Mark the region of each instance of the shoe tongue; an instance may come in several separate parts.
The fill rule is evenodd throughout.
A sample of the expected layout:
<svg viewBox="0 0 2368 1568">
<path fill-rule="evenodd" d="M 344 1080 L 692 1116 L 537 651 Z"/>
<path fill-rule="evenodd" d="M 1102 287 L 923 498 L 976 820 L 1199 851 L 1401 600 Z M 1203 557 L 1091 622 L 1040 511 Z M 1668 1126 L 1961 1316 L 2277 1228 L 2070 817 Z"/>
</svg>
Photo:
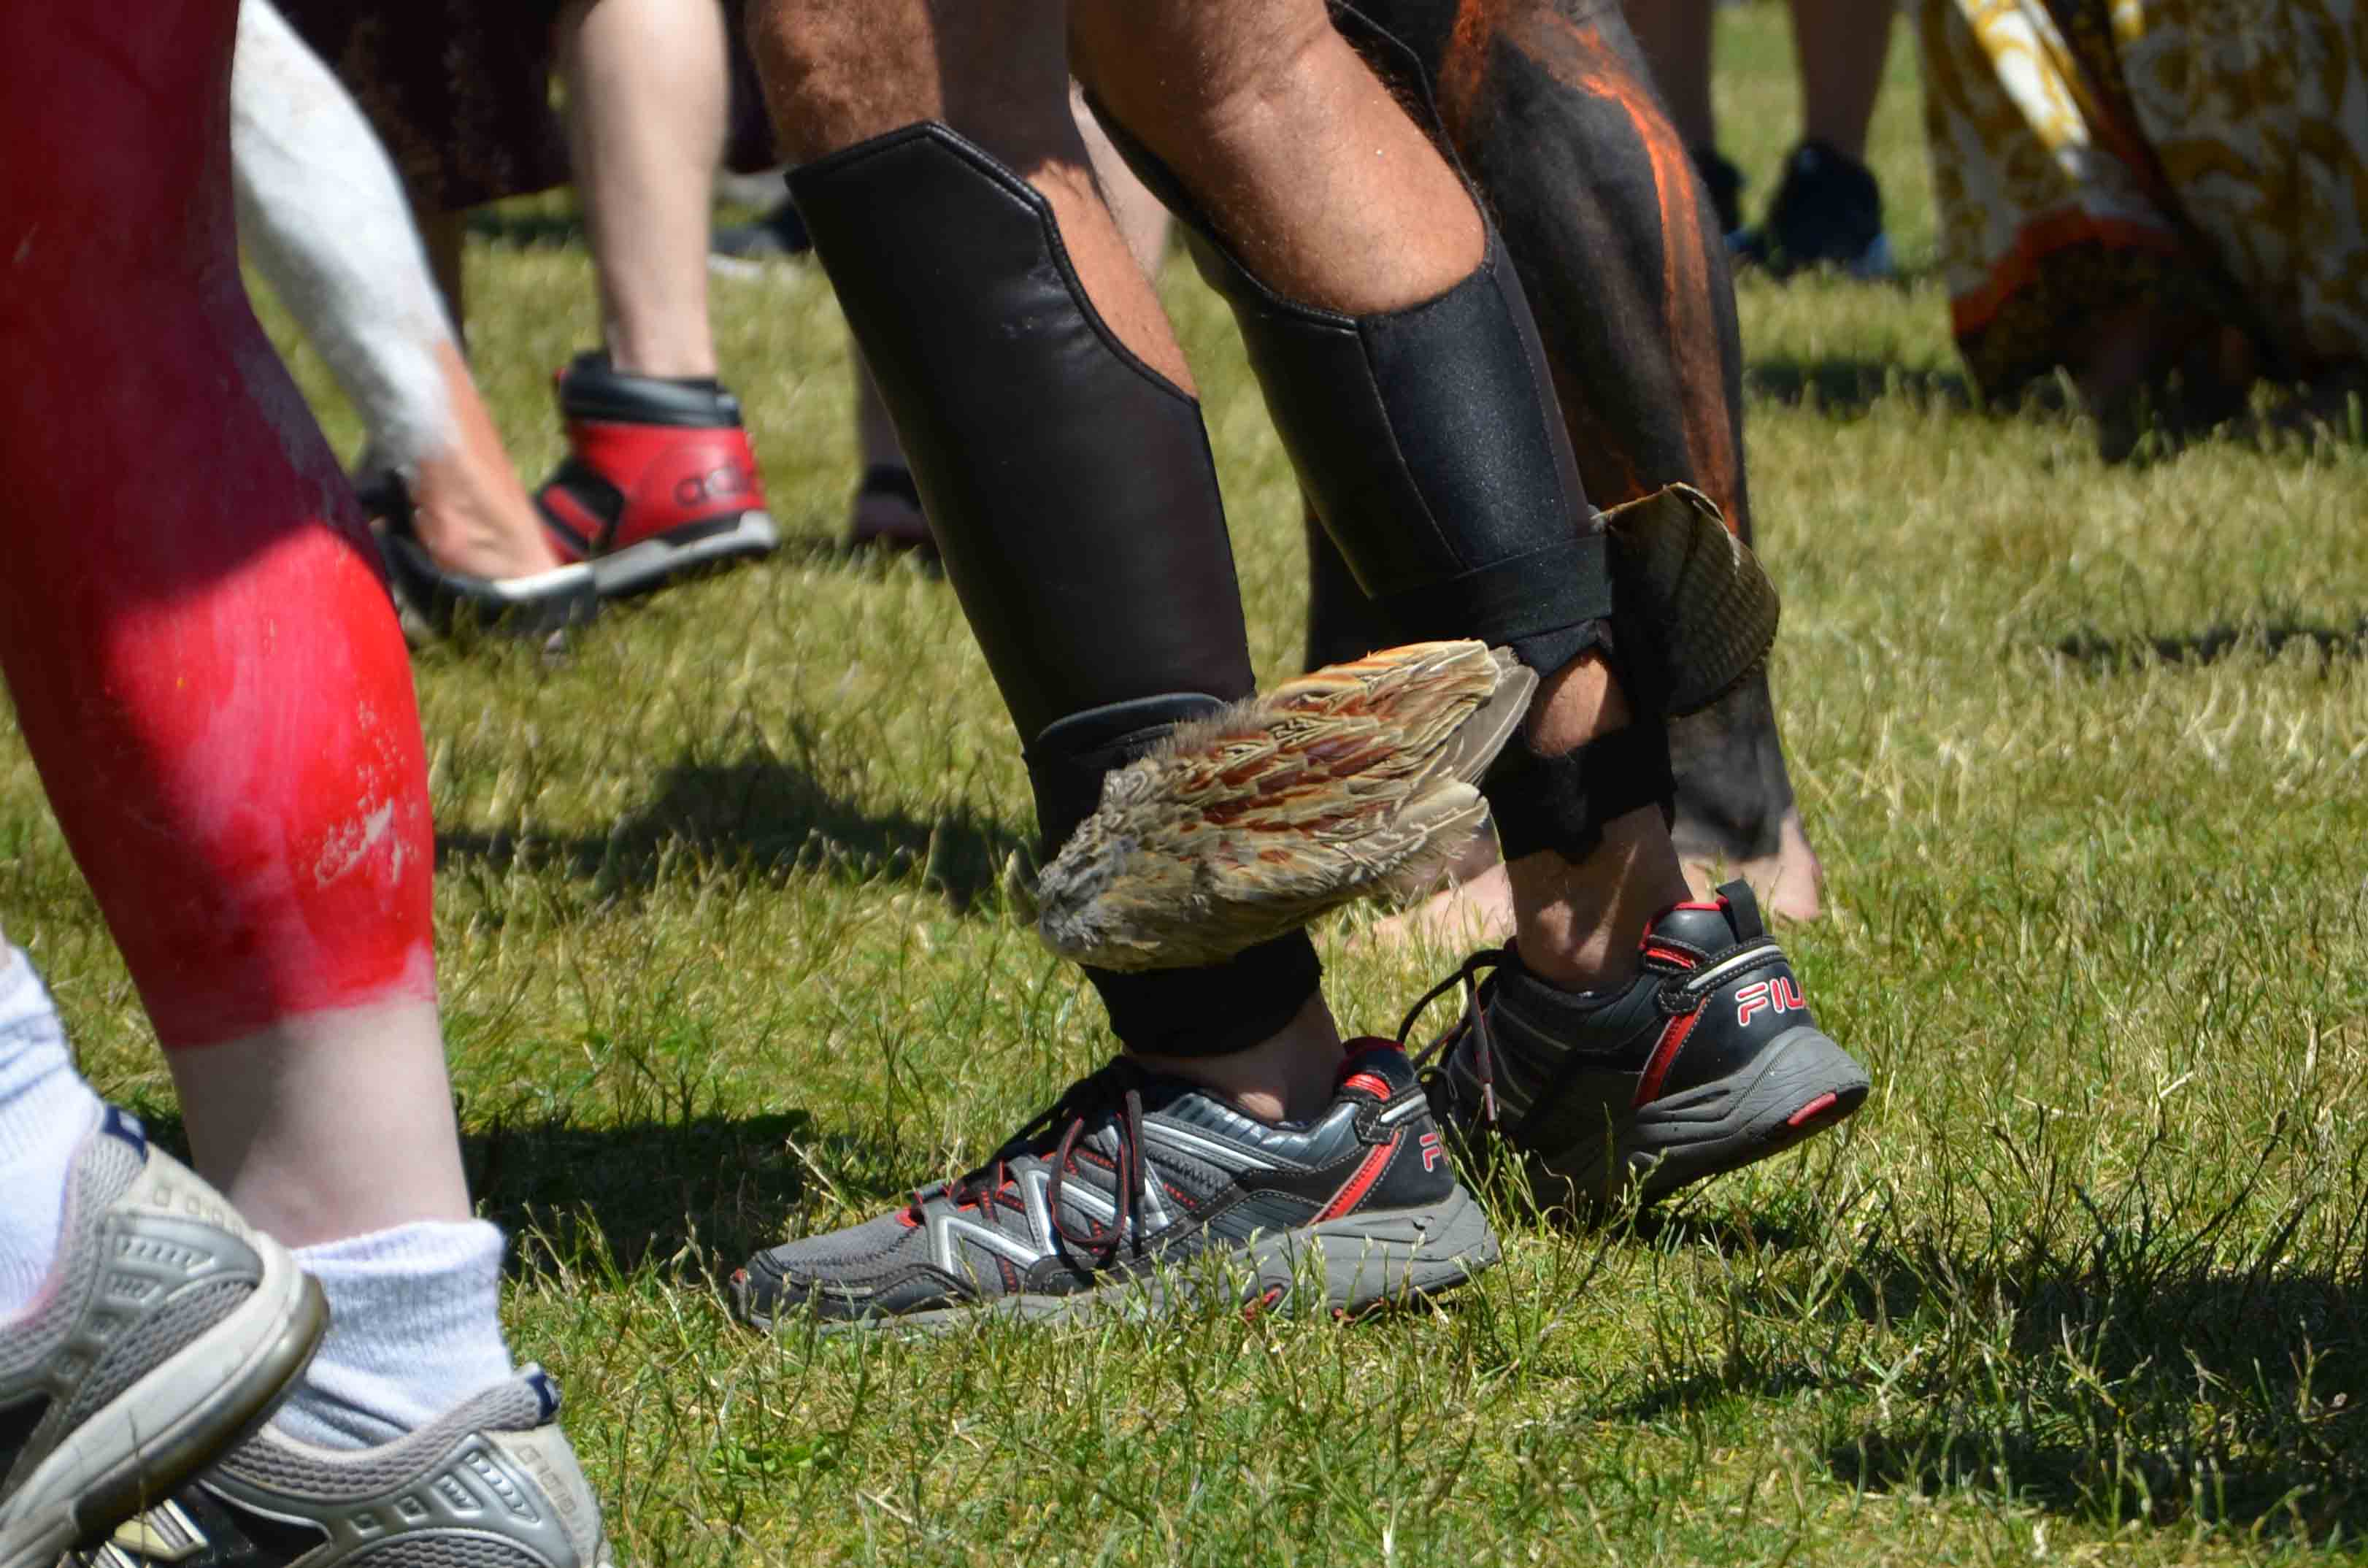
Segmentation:
<svg viewBox="0 0 2368 1568">
<path fill-rule="evenodd" d="M 1735 946 L 1736 937 L 1724 903 L 1690 902 L 1673 906 L 1656 917 L 1647 926 L 1643 945 L 1648 949 L 1657 943 L 1679 946 L 1703 956 Z"/>
</svg>

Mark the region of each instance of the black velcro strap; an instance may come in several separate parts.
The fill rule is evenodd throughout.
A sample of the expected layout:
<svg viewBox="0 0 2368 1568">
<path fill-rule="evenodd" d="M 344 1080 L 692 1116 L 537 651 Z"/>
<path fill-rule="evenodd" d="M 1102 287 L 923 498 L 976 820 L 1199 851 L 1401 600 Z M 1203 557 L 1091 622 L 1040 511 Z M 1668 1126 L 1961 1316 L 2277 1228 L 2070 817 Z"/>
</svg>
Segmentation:
<svg viewBox="0 0 2368 1568">
<path fill-rule="evenodd" d="M 1281 1030 L 1319 989 L 1323 967 L 1305 931 L 1296 931 L 1247 949 L 1220 965 L 1124 973 L 1087 967 L 1086 971 L 1109 1012 L 1112 1032 L 1129 1051 L 1157 1055 L 1201 1057 L 1226 1055 L 1250 1049 Z"/>
<path fill-rule="evenodd" d="M 1669 819 L 1675 791 L 1666 732 L 1659 721 L 1640 716 L 1625 727 L 1559 756 L 1543 756 L 1522 746 L 1507 747 L 1484 783 L 1504 858 L 1509 862 L 1543 849 L 1554 849 L 1574 863 L 1587 859 L 1601 843 L 1604 824 L 1642 808 L 1656 806 Z"/>
<path fill-rule="evenodd" d="M 1614 610 L 1607 562 L 1608 541 L 1603 532 L 1568 533 L 1535 550 L 1455 575 L 1375 597 L 1374 601 L 1397 632 L 1411 641 L 1474 637 L 1494 645 L 1512 645 L 1608 619 Z M 1540 675 L 1553 674 L 1554 665 L 1540 668 Z"/>
</svg>

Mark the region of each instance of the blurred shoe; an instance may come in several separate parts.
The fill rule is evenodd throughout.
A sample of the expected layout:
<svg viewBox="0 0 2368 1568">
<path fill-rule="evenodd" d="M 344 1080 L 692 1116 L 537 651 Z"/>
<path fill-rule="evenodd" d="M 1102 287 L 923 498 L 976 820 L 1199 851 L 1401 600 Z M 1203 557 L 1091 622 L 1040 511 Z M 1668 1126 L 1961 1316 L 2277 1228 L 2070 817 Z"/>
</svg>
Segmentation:
<svg viewBox="0 0 2368 1568">
<path fill-rule="evenodd" d="M 308 1362 L 328 1324 L 326 1301 L 286 1250 L 248 1228 L 218 1193 L 147 1142 L 136 1119 L 109 1108 L 80 1150 L 72 1172 L 60 1251 L 48 1285 L 25 1312 L 0 1322 L 0 1568 L 51 1568 L 68 1549 L 98 1538 L 181 1485 L 266 1418 Z"/>
<path fill-rule="evenodd" d="M 928 558 L 936 558 L 937 547 L 910 471 L 900 464 L 873 464 L 866 469 L 851 504 L 848 548 L 860 550 L 874 545 L 898 551 L 910 551 Z"/>
<path fill-rule="evenodd" d="M 1880 188 L 1868 167 L 1821 142 L 1809 141 L 1796 146 L 1786 161 L 1782 181 L 1761 226 L 1744 234 L 1736 244 L 1737 254 L 1781 275 L 1827 264 L 1864 281 L 1896 277 L 1896 265 L 1884 226 Z"/>
<path fill-rule="evenodd" d="M 747 224 L 721 226 L 711 231 L 711 255 L 739 260 L 754 261 L 788 258 L 809 252 L 812 243 L 792 201 L 785 197 L 759 220 Z"/>
<path fill-rule="evenodd" d="M 1647 1204 L 1691 1184 L 1767 1158 L 1850 1117 L 1870 1093 L 1867 1072 L 1816 1028 L 1785 954 L 1766 932 L 1748 883 L 1723 886 L 1715 901 L 1681 903 L 1656 917 L 1642 937 L 1637 975 L 1621 988 L 1582 994 L 1561 990 L 1531 973 L 1512 946 L 1476 955 L 1415 1007 L 1405 1027 L 1409 1030 L 1429 1001 L 1460 984 L 1467 994 L 1464 1017 L 1420 1056 L 1441 1052 L 1440 1065 L 1426 1074 L 1435 1112 L 1479 1154 L 1482 1136 L 1493 1133 L 1524 1160 L 1541 1205 L 1583 1212 L 1615 1205 L 1631 1193 Z"/>
<path fill-rule="evenodd" d="M 1741 228 L 1740 193 L 1745 181 L 1739 169 L 1711 146 L 1691 148 L 1691 155 L 1698 175 L 1713 202 L 1720 235 L 1733 244 Z"/>
<path fill-rule="evenodd" d="M 487 578 L 448 570 L 438 564 L 416 534 L 416 506 L 401 476 L 387 472 L 357 487 L 366 513 L 381 519 L 377 538 L 407 631 L 414 626 L 437 637 L 450 637 L 465 627 L 539 642 L 596 618 L 601 601 L 591 566 L 580 562 L 518 577 Z"/>
<path fill-rule="evenodd" d="M 548 1376 L 531 1366 L 433 1425 L 378 1449 L 334 1450 L 297 1442 L 266 1427 L 176 1494 L 123 1525 L 107 1543 L 75 1555 L 71 1568 L 327 1568 L 333 1563 L 384 1564 L 388 1568 L 606 1568 L 611 1560 L 596 1501 L 557 1420 L 560 1394 Z"/>
<path fill-rule="evenodd" d="M 1323 1305 L 1339 1313 L 1452 1290 L 1497 1261 L 1497 1244 L 1477 1203 L 1458 1181 L 1410 1062 L 1390 1041 L 1351 1042 L 1326 1112 L 1307 1123 L 1274 1124 L 1247 1116 L 1224 1096 L 1119 1059 L 1076 1085 L 976 1172 L 918 1190 L 906 1208 L 849 1229 L 760 1252 L 731 1281 L 734 1308 L 743 1320 L 768 1330 L 785 1316 L 810 1312 L 825 1332 L 885 1324 L 945 1325 L 984 1310 L 1031 1320 L 1077 1319 L 1106 1310 L 1159 1310 L 1167 1289 L 1191 1293 L 1209 1282 L 1197 1263 L 1217 1265 L 1221 1289 L 1249 1307 L 1281 1303 L 1308 1262 Z"/>
<path fill-rule="evenodd" d="M 588 562 L 601 597 L 612 598 L 651 591 L 684 572 L 769 554 L 779 546 L 779 533 L 769 516 L 736 399 L 712 379 L 657 379 L 627 374 L 611 369 L 605 353 L 583 353 L 554 378 L 572 450 L 536 495 L 548 533 L 563 562 Z"/>
</svg>

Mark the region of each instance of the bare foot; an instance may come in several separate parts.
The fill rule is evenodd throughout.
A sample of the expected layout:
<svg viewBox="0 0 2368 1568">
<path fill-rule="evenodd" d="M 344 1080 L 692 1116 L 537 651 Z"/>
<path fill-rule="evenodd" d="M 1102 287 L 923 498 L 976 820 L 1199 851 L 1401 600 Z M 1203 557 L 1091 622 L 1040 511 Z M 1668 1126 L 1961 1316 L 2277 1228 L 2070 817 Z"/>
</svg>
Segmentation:
<svg viewBox="0 0 2368 1568">
<path fill-rule="evenodd" d="M 1419 938 L 1443 946 L 1476 948 L 1499 945 L 1511 938 L 1516 924 L 1510 884 L 1492 831 L 1477 837 L 1450 871 L 1448 887 L 1421 903 L 1378 923 L 1359 940 L 1384 948 L 1408 945 Z"/>
<path fill-rule="evenodd" d="M 438 346 L 452 421 L 446 446 L 418 461 L 406 482 L 414 507 L 413 530 L 430 558 L 443 571 L 495 580 L 518 578 L 553 570 L 563 564 L 514 469 L 466 366 L 451 344 Z"/>
<path fill-rule="evenodd" d="M 1698 896 L 1708 897 L 1719 884 L 1738 876 L 1750 884 L 1765 913 L 1773 917 L 1800 922 L 1815 921 L 1822 915 L 1822 866 L 1804 835 L 1797 812 L 1790 812 L 1782 824 L 1779 847 L 1773 855 L 1735 862 L 1682 857 L 1682 865 L 1690 885 Z"/>
<path fill-rule="evenodd" d="M 515 476 L 506 470 L 488 483 L 457 453 L 423 460 L 411 483 L 415 532 L 430 557 L 443 570 L 494 580 L 518 578 L 552 570 L 562 565 Z"/>
</svg>

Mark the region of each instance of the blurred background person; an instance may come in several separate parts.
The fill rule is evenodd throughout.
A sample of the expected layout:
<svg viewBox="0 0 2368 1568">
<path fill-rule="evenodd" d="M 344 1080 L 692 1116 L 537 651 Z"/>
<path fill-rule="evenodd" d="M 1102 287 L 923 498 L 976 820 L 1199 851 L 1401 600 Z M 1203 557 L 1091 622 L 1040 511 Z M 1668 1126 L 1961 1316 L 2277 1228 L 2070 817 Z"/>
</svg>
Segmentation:
<svg viewBox="0 0 2368 1568">
<path fill-rule="evenodd" d="M 1802 94 L 1802 137 L 1784 159 L 1780 185 L 1759 227 L 1745 229 L 1741 216 L 1741 173 L 1718 153 L 1712 94 L 1713 0 L 1624 0 L 1624 10 L 1673 122 L 1688 145 L 1736 251 L 1781 273 L 1826 263 L 1864 279 L 1892 277 L 1896 268 L 1884 226 L 1880 188 L 1864 161 L 1866 140 L 1888 51 L 1895 0 L 1789 0 Z"/>
<path fill-rule="evenodd" d="M 2097 0 L 1920 0 L 1917 8 L 1940 239 L 1956 340 L 1973 380 L 1994 398 L 2063 367 L 2097 418 L 2106 456 L 2126 456 L 2151 422 L 2202 427 L 2241 410 L 2256 378 L 2307 383 L 2300 412 L 2336 412 L 2368 368 L 2368 85 L 2360 58 L 2368 17 L 2346 0 L 2267 0 L 2237 9 L 2188 0 L 2113 8 Z"/>
<path fill-rule="evenodd" d="M 368 505 L 385 520 L 383 544 L 395 589 L 413 619 L 447 631 L 464 609 L 476 623 L 536 636 L 589 619 L 599 604 L 590 566 L 562 562 L 544 531 L 459 350 L 393 168 L 350 97 L 266 0 L 242 0 L 231 87 L 233 168 L 241 244 L 336 376 L 369 433 L 360 470 L 372 477 Z"/>
<path fill-rule="evenodd" d="M 571 451 L 535 495 L 552 551 L 563 562 L 587 561 L 604 597 L 643 593 L 685 570 L 770 553 L 779 542 L 736 400 L 719 381 L 707 301 L 706 233 L 714 171 L 724 149 L 728 82 L 725 17 L 716 0 L 575 0 L 494 8 L 454 0 L 417 6 L 391 0 L 289 0 L 288 17 L 355 95 L 402 174 L 454 322 L 465 323 L 460 246 L 469 208 L 575 180 L 598 279 L 603 342 L 560 370 L 556 391 Z M 553 72 L 567 85 L 564 124 L 551 110 Z"/>
</svg>

